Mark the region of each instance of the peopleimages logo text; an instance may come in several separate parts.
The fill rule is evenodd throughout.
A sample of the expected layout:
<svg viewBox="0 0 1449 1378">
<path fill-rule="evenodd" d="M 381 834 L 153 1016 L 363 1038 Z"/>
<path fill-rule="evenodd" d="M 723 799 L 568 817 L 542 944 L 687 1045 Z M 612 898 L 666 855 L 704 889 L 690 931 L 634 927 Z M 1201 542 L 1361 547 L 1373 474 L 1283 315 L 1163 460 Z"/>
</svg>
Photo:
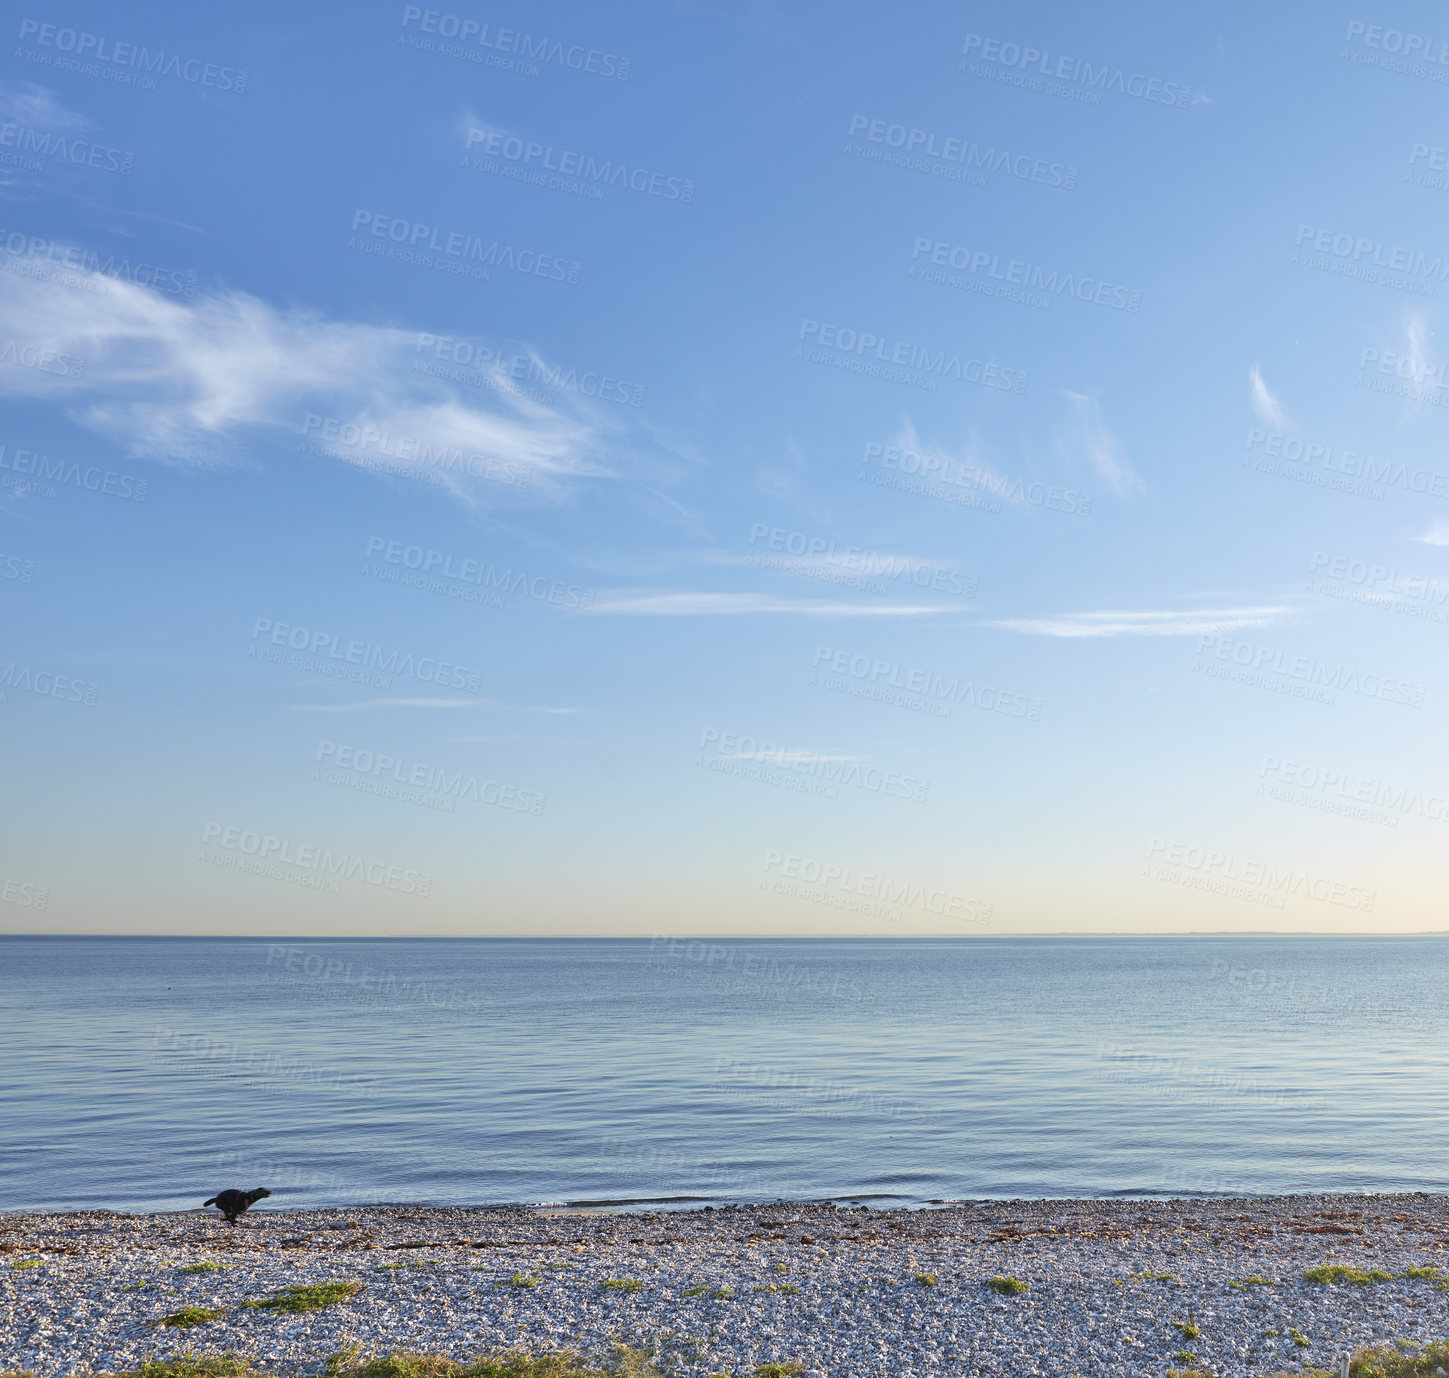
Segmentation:
<svg viewBox="0 0 1449 1378">
<path fill-rule="evenodd" d="M 798 331 L 798 340 L 862 359 L 873 359 L 890 366 L 920 370 L 927 374 L 1002 390 L 1024 392 L 1030 378 L 1026 372 L 943 350 L 938 350 L 839 325 L 803 318 Z"/>
<path fill-rule="evenodd" d="M 1307 246 L 1315 252 L 1331 255 L 1355 265 L 1381 268 L 1435 281 L 1442 281 L 1449 276 L 1449 257 L 1441 251 L 1431 257 L 1422 251 L 1391 245 L 1386 248 L 1383 241 L 1309 224 L 1300 224 L 1295 236 L 1295 247 Z"/>
<path fill-rule="evenodd" d="M 312 778 L 323 779 L 323 766 L 334 772 L 349 772 L 392 789 L 419 789 L 453 800 L 471 801 L 535 815 L 543 813 L 547 795 L 494 780 L 483 780 L 460 769 L 409 761 L 387 753 L 324 739 L 319 741 L 314 758 L 317 765 Z M 364 792 L 387 794 L 387 788 Z"/>
<path fill-rule="evenodd" d="M 135 42 L 117 41 L 101 35 L 26 18 L 21 20 L 18 36 L 21 40 L 30 39 L 41 47 L 72 55 L 77 59 L 171 77 L 193 84 L 241 94 L 247 89 L 248 73 L 195 58 L 148 48 Z"/>
<path fill-rule="evenodd" d="M 405 32 L 415 24 L 419 33 L 454 41 L 460 45 L 471 44 L 480 49 L 513 55 L 541 63 L 553 63 L 568 69 L 623 81 L 628 79 L 632 63 L 630 58 L 547 37 L 537 37 L 525 31 L 488 24 L 455 14 L 408 5 L 403 10 L 402 26 Z"/>
<path fill-rule="evenodd" d="M 1439 40 L 1427 35 L 1419 35 L 1377 25 L 1371 25 L 1359 20 L 1351 20 L 1348 24 L 1344 42 L 1360 41 L 1364 46 L 1408 58 L 1412 58 L 1441 65 L 1449 65 L 1449 40 Z"/>
<path fill-rule="evenodd" d="M 934 132 L 856 114 L 851 117 L 848 133 L 852 136 L 861 135 L 866 142 L 900 150 L 903 154 L 934 158 L 941 162 L 969 166 L 985 172 L 1002 172 L 1020 179 L 1069 190 L 1075 188 L 1078 172 L 1076 167 L 993 146 L 983 147 L 975 141 L 961 136 L 940 136 Z"/>
<path fill-rule="evenodd" d="M 378 557 L 389 564 L 462 583 L 477 584 L 506 593 L 519 594 L 566 607 L 590 612 L 594 605 L 597 591 L 564 583 L 546 576 L 529 577 L 526 572 L 509 569 L 500 570 L 492 563 L 469 558 L 458 560 L 451 554 L 374 536 L 369 538 L 367 552 L 369 558 Z"/>
<path fill-rule="evenodd" d="M 485 242 L 482 238 L 460 231 L 446 231 L 439 227 L 357 208 L 352 217 L 352 230 L 384 241 L 414 259 L 424 257 L 422 249 L 465 263 L 476 260 L 479 264 L 574 284 L 579 280 L 582 264 L 529 248 L 518 249 L 498 241 Z"/>
<path fill-rule="evenodd" d="M 1098 91 L 1112 91 L 1164 105 L 1187 108 L 1192 98 L 1192 87 L 1139 73 L 1127 73 L 1125 69 L 1104 64 L 1097 66 L 1088 61 L 974 33 L 965 36 L 962 52 L 965 57 L 979 56 L 982 61 L 1024 71 L 1033 70 L 1041 77 L 1080 84 Z"/>
<path fill-rule="evenodd" d="M 263 863 L 274 863 L 320 874 L 329 878 L 357 880 L 370 885 L 425 897 L 430 896 L 433 880 L 431 874 L 388 863 L 378 862 L 346 852 L 334 853 L 331 849 L 312 843 L 301 843 L 237 826 L 208 820 L 203 831 L 203 860 L 211 860 L 205 849 L 213 845 L 231 853 Z"/>
<path fill-rule="evenodd" d="M 694 181 L 652 172 L 644 168 L 608 159 L 599 160 L 591 155 L 523 139 L 501 130 L 469 128 L 464 151 L 470 156 L 476 148 L 482 156 L 500 158 L 520 165 L 600 184 L 687 203 L 693 201 Z"/>
<path fill-rule="evenodd" d="M 1367 912 L 1373 911 L 1378 892 L 1326 877 L 1312 875 L 1294 868 L 1281 868 L 1265 860 L 1240 858 L 1233 853 L 1155 837 L 1149 850 L 1149 863 L 1158 862 L 1224 880 Z"/>
<path fill-rule="evenodd" d="M 112 254 L 102 257 L 98 252 L 44 237 L 0 229 L 0 250 L 15 260 L 36 264 L 51 263 L 68 270 L 153 288 L 160 292 L 195 297 L 197 287 L 196 274 L 190 270 L 172 269 L 139 260 L 133 264 L 129 259 Z"/>
<path fill-rule="evenodd" d="M 416 658 L 410 653 L 387 649 L 374 643 L 352 639 L 345 641 L 335 633 L 259 617 L 254 622 L 251 639 L 300 652 L 378 671 L 384 674 L 415 678 L 421 681 L 476 694 L 481 686 L 481 670 L 457 665 L 431 657 Z"/>
</svg>

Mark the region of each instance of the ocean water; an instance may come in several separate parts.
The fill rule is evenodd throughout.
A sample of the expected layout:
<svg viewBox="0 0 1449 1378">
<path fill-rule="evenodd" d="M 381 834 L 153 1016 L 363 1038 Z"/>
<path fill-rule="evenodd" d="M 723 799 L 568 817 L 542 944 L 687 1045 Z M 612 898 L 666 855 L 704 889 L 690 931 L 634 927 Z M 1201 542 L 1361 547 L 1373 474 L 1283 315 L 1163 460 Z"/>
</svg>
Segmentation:
<svg viewBox="0 0 1449 1378">
<path fill-rule="evenodd" d="M 134 1211 L 191 1208 L 224 1186 L 270 1186 L 274 1205 L 561 1203 L 697 1204 L 794 1198 L 916 1205 L 965 1198 L 1447 1190 L 1449 939 L 1159 937 L 884 941 L 31 939 L 0 937 L 0 1209 L 107 1207 Z"/>
</svg>

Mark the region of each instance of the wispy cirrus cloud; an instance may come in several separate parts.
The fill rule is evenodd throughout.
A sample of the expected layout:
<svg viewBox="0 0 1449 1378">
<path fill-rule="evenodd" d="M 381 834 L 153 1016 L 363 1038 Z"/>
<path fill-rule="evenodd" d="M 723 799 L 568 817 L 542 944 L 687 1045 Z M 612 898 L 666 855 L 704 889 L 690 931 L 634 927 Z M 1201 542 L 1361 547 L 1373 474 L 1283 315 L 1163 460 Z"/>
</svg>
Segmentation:
<svg viewBox="0 0 1449 1378">
<path fill-rule="evenodd" d="M 921 439 L 911 419 L 904 418 L 888 447 L 913 457 L 909 471 L 913 475 L 956 483 L 969 476 L 971 486 L 1009 503 L 1020 506 L 1028 505 L 1020 483 L 995 470 L 985 459 L 979 437 L 973 432 L 957 452 L 946 446 Z"/>
<path fill-rule="evenodd" d="M 1269 388 L 1262 376 L 1260 365 L 1256 362 L 1249 371 L 1250 400 L 1255 415 L 1265 424 L 1279 430 L 1291 428 L 1292 424 L 1279 400 Z"/>
<path fill-rule="evenodd" d="M 747 752 L 721 753 L 717 759 L 736 760 L 767 760 L 774 763 L 785 764 L 845 763 L 860 761 L 864 758 L 855 755 L 831 754 L 800 748 L 771 748 Z"/>
<path fill-rule="evenodd" d="M 1433 521 L 1427 530 L 1416 539 L 1420 542 L 1436 546 L 1449 546 L 1449 518 L 1440 518 Z"/>
<path fill-rule="evenodd" d="M 70 278 L 95 279 L 95 291 L 11 273 L 0 274 L 0 309 L 7 335 L 84 362 L 65 376 L 39 368 L 0 367 L 0 393 L 45 398 L 63 406 L 71 419 L 112 439 L 132 455 L 197 465 L 225 462 L 248 432 L 267 428 L 300 434 L 306 416 L 327 417 L 325 456 L 365 468 L 417 466 L 464 501 L 474 501 L 484 489 L 551 488 L 567 480 L 610 472 L 600 457 L 605 428 L 584 410 L 552 409 L 506 386 L 490 393 L 490 407 L 472 404 L 447 382 L 413 370 L 417 333 L 274 306 L 245 292 L 218 290 L 187 301 L 93 272 L 76 271 Z"/>
<path fill-rule="evenodd" d="M 420 697 L 416 698 L 379 698 L 340 704 L 308 704 L 290 705 L 290 711 L 340 713 L 359 712 L 379 708 L 411 708 L 436 709 L 479 708 L 481 703 L 476 699 L 444 699 Z"/>
<path fill-rule="evenodd" d="M 371 699 L 339 704 L 296 704 L 288 706 L 291 711 L 336 713 L 358 712 L 381 708 L 459 709 L 472 708 L 494 712 L 519 712 L 552 715 L 575 715 L 583 711 L 576 707 L 560 707 L 536 705 L 516 705 L 502 704 L 470 698 L 456 699 L 392 697 Z M 489 740 L 482 738 L 461 738 L 457 740 Z"/>
<path fill-rule="evenodd" d="M 33 83 L 0 84 L 0 118 L 26 128 L 36 128 L 59 132 L 81 131 L 93 127 L 90 119 L 66 107 L 52 90 Z"/>
<path fill-rule="evenodd" d="M 1429 319 L 1423 311 L 1410 307 L 1404 320 L 1404 344 L 1396 355 L 1383 356 L 1383 366 L 1393 365 L 1393 371 L 1408 385 L 1402 389 L 1403 404 L 1400 415 L 1405 419 L 1436 410 L 1432 399 L 1437 385 L 1434 380 L 1443 376 L 1443 365 L 1433 359 L 1430 342 L 1434 333 L 1429 327 Z M 1402 371 L 1406 366 L 1410 371 L 1406 374 Z"/>
<path fill-rule="evenodd" d="M 1074 411 L 1074 424 L 1066 447 L 1082 451 L 1094 470 L 1118 497 L 1130 497 L 1145 490 L 1146 485 L 1123 455 L 1116 439 L 1103 423 L 1098 395 L 1063 390 L 1063 394 L 1072 404 Z"/>
<path fill-rule="evenodd" d="M 1232 630 L 1268 627 L 1292 617 L 1295 609 L 1279 605 L 1193 610 L 1143 611 L 1116 610 L 1069 613 L 1052 617 L 987 621 L 984 625 L 1035 635 L 1061 638 L 1082 639 L 1134 636 L 1178 636 L 1214 634 Z"/>
<path fill-rule="evenodd" d="M 947 561 L 934 558 L 877 551 L 859 547 L 841 545 L 822 553 L 800 554 L 761 548 L 748 554 L 707 552 L 697 557 L 705 564 L 758 568 L 763 565 L 780 571 L 800 574 L 847 572 L 867 577 L 879 576 L 894 577 L 949 570 L 954 567 Z"/>
<path fill-rule="evenodd" d="M 959 610 L 936 605 L 881 601 L 863 602 L 779 597 L 771 594 L 691 591 L 661 592 L 621 591 L 601 591 L 595 599 L 592 615 L 694 616 L 784 615 L 831 618 L 860 617 L 910 617 L 935 616 Z"/>
</svg>

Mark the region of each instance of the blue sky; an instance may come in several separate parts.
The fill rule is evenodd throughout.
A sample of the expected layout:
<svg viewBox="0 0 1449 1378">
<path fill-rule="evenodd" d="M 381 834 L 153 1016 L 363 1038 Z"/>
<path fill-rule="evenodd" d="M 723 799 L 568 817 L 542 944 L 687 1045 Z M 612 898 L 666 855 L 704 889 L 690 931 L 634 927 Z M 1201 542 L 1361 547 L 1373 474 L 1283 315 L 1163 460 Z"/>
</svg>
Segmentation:
<svg viewBox="0 0 1449 1378">
<path fill-rule="evenodd" d="M 254 7 L 244 17 L 178 7 L 132 16 L 83 3 L 14 18 L 0 82 L 0 170 L 7 192 L 0 257 L 0 689 L 9 812 L 0 859 L 0 931 L 352 934 L 943 934 L 1230 929 L 1398 932 L 1443 927 L 1436 883 L 1449 804 L 1441 714 L 1449 601 L 1449 354 L 1436 339 L 1449 270 L 1442 101 L 1449 56 L 1431 10 L 1225 5 L 1195 17 L 1124 5 L 1077 16 L 1049 7 L 730 6 Z"/>
</svg>

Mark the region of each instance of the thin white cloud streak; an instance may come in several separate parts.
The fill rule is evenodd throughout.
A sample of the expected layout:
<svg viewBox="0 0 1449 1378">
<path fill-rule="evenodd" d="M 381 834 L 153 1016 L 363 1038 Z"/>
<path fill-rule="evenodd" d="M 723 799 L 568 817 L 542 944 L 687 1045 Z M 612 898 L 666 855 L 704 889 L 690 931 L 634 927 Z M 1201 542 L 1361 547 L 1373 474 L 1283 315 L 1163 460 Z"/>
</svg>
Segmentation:
<svg viewBox="0 0 1449 1378">
<path fill-rule="evenodd" d="M 396 698 L 379 698 L 343 704 L 317 705 L 288 705 L 290 711 L 344 713 L 392 707 L 438 709 L 475 708 L 492 712 L 521 712 L 551 715 L 577 715 L 583 710 L 575 707 L 560 707 L 500 704 L 474 699 Z"/>
<path fill-rule="evenodd" d="M 1088 639 L 1130 636 L 1179 636 L 1217 634 L 1226 631 L 1268 627 L 1290 618 L 1295 611 L 1285 605 L 1187 611 L 1100 611 L 1066 614 L 1050 618 L 996 620 L 982 624 L 1032 635 L 1073 639 Z"/>
<path fill-rule="evenodd" d="M 1420 542 L 1436 546 L 1449 546 L 1449 518 L 1440 518 L 1435 520 L 1425 532 L 1416 539 Z"/>
<path fill-rule="evenodd" d="M 722 754 L 717 758 L 728 760 L 761 760 L 784 764 L 847 763 L 858 761 L 864 758 L 852 755 L 837 755 L 822 753 L 806 749 L 791 749 L 781 750 L 772 748 L 768 751 Z"/>
<path fill-rule="evenodd" d="M 698 616 L 765 615 L 789 615 L 834 618 L 859 617 L 908 617 L 935 616 L 959 610 L 941 606 L 890 602 L 829 602 L 824 600 L 796 599 L 753 593 L 678 592 L 668 593 L 635 593 L 623 591 L 603 591 L 596 598 L 591 615 Z"/>
<path fill-rule="evenodd" d="M 325 705 L 289 705 L 291 711 L 314 712 L 331 712 L 342 713 L 364 711 L 376 708 L 391 708 L 396 707 L 438 709 L 476 708 L 481 706 L 477 699 L 393 698 L 379 698 L 345 704 Z"/>
<path fill-rule="evenodd" d="M 0 87 L 0 117 L 26 128 L 36 128 L 59 132 L 79 131 L 91 128 L 92 121 L 62 104 L 51 90 L 33 83 L 21 83 L 14 86 Z"/>
<path fill-rule="evenodd" d="M 1099 401 L 1096 396 L 1063 390 L 1063 395 L 1072 402 L 1075 412 L 1074 445 L 1084 451 L 1091 466 L 1117 496 L 1126 498 L 1145 491 L 1146 485 L 1122 454 L 1116 440 L 1103 423 Z"/>
<path fill-rule="evenodd" d="M 335 435 L 344 439 L 357 427 L 355 443 L 338 443 L 317 427 L 309 438 L 326 447 L 328 456 L 366 468 L 414 464 L 467 502 L 485 491 L 517 491 L 522 473 L 528 490 L 607 471 L 594 457 L 601 438 L 599 428 L 507 390 L 493 394 L 502 410 L 486 411 L 466 403 L 450 385 L 412 369 L 417 336 L 412 332 L 277 308 L 242 292 L 218 291 L 187 302 L 93 272 L 74 272 L 105 292 L 84 290 L 10 273 L 0 274 L 0 312 L 7 336 L 85 361 L 78 378 L 22 367 L 0 367 L 0 392 L 61 401 L 72 419 L 117 441 L 132 455 L 203 465 L 219 462 L 250 427 L 284 428 L 299 440 L 308 414 L 336 421 Z M 498 461 L 469 467 L 429 465 L 418 452 L 421 447 Z"/>
<path fill-rule="evenodd" d="M 1260 365 L 1256 362 L 1249 371 L 1250 398 L 1253 410 L 1260 421 L 1279 430 L 1290 429 L 1292 424 L 1278 399 L 1269 388 L 1263 378 Z"/>
<path fill-rule="evenodd" d="M 1403 405 L 1400 415 L 1401 421 L 1420 416 L 1424 413 L 1436 385 L 1434 380 L 1439 371 L 1429 352 L 1430 333 L 1426 315 L 1421 311 L 1409 309 L 1405 321 L 1406 346 L 1396 362 L 1395 371 L 1406 362 L 1411 366 L 1411 378 L 1404 379 L 1401 372 L 1397 376 L 1409 385 L 1404 390 Z"/>
<path fill-rule="evenodd" d="M 907 418 L 902 421 L 890 447 L 917 456 L 920 461 L 920 476 L 928 480 L 941 478 L 953 483 L 965 472 L 970 471 L 973 483 L 981 492 L 1010 504 L 1022 507 L 1029 506 L 1022 484 L 993 469 L 980 457 L 978 439 L 973 435 L 962 455 L 955 455 L 945 447 L 926 443 L 919 437 L 911 420 Z"/>
<path fill-rule="evenodd" d="M 786 572 L 848 572 L 870 577 L 888 577 L 949 570 L 954 567 L 944 560 L 874 551 L 860 547 L 842 546 L 828 554 L 798 555 L 763 547 L 748 555 L 711 553 L 701 557 L 704 563 L 743 567 L 763 567 Z"/>
<path fill-rule="evenodd" d="M 470 108 L 464 112 L 459 127 L 466 143 L 475 133 L 483 139 L 493 134 L 507 138 L 512 134 L 511 130 L 492 123 L 476 115 Z"/>
</svg>

